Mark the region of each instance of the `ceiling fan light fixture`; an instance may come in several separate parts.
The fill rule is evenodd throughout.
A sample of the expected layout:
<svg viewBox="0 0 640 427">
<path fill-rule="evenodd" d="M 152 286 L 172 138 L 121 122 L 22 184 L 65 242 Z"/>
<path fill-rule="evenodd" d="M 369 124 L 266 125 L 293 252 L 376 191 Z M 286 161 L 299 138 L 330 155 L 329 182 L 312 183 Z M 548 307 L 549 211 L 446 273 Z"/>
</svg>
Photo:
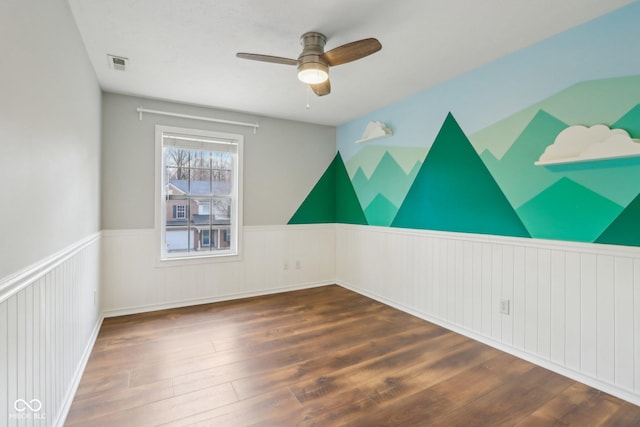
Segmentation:
<svg viewBox="0 0 640 427">
<path fill-rule="evenodd" d="M 241 52 L 235 55 L 240 58 L 258 61 L 288 65 L 297 65 L 298 79 L 309 86 L 317 96 L 323 96 L 327 95 L 332 91 L 329 79 L 329 67 L 348 63 L 368 56 L 380 50 L 382 46 L 378 40 L 374 38 L 363 39 L 345 44 L 325 52 L 324 47 L 327 40 L 326 36 L 318 32 L 308 32 L 301 35 L 300 42 L 303 49 L 297 59 Z"/>
<path fill-rule="evenodd" d="M 298 67 L 298 77 L 301 82 L 308 84 L 317 84 L 324 83 L 329 77 L 327 65 L 319 62 L 308 62 L 306 63 L 301 63 Z"/>
</svg>

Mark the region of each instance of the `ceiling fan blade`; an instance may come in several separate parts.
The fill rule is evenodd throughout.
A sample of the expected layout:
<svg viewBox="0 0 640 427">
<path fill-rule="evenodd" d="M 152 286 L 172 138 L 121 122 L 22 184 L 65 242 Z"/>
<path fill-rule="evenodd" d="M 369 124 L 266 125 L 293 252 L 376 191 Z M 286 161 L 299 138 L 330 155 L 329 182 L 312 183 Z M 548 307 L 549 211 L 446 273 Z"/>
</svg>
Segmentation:
<svg viewBox="0 0 640 427">
<path fill-rule="evenodd" d="M 335 48 L 325 53 L 324 57 L 330 66 L 334 66 L 354 61 L 372 54 L 380 50 L 382 46 L 378 40 L 374 38 L 368 38 L 361 40 L 352 42 Z"/>
<path fill-rule="evenodd" d="M 330 93 L 331 89 L 330 81 L 328 78 L 325 82 L 318 84 L 311 84 L 309 85 L 313 91 L 317 96 L 322 96 L 327 95 Z"/>
<path fill-rule="evenodd" d="M 237 53 L 236 55 L 238 58 L 247 59 L 265 62 L 274 63 L 298 66 L 298 61 L 294 59 L 266 55 L 247 53 Z"/>
</svg>

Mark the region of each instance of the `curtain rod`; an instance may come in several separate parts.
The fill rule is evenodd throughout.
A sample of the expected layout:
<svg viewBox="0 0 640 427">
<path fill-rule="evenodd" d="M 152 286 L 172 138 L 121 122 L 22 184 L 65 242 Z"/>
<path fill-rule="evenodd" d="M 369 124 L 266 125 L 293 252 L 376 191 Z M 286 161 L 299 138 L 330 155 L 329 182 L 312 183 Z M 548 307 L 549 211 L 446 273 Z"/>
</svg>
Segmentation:
<svg viewBox="0 0 640 427">
<path fill-rule="evenodd" d="M 213 122 L 241 126 L 252 127 L 254 135 L 259 127 L 259 123 L 251 123 L 218 119 L 199 116 L 190 115 L 170 112 L 155 110 L 151 110 L 138 107 L 137 110 L 139 114 L 139 120 L 142 120 L 142 113 L 146 113 L 153 114 L 169 116 L 185 118 Z"/>
</svg>

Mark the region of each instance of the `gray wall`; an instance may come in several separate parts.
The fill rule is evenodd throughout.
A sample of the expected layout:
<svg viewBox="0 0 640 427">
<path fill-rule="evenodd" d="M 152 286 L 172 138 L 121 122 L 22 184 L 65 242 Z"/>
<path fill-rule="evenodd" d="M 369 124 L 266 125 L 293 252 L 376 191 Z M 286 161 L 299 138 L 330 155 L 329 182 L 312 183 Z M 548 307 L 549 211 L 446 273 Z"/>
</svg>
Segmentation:
<svg viewBox="0 0 640 427">
<path fill-rule="evenodd" d="M 103 114 L 102 183 L 102 229 L 148 229 L 154 227 L 155 155 L 155 124 L 216 131 L 244 135 L 244 174 L 243 181 L 244 209 L 244 225 L 277 225 L 286 224 L 336 154 L 335 128 L 263 117 L 234 112 L 108 93 L 104 93 L 102 109 Z M 260 127 L 255 135 L 251 128 L 172 117 L 145 114 L 140 122 L 136 108 L 141 106 L 145 108 L 243 122 L 258 122 Z"/>
<path fill-rule="evenodd" d="M 0 180 L 2 191 L 0 214 L 0 280 L 62 249 L 99 230 L 100 150 L 100 89 L 66 0 L 2 0 L 0 4 L 0 149 Z"/>
</svg>

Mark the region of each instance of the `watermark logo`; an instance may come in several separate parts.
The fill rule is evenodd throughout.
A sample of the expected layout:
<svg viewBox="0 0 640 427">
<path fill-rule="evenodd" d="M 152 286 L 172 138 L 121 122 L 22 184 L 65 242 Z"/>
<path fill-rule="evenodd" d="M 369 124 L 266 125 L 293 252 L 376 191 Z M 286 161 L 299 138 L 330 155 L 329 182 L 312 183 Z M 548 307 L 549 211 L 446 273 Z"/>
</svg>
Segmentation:
<svg viewBox="0 0 640 427">
<path fill-rule="evenodd" d="M 23 412 L 28 409 L 33 412 L 39 412 L 42 407 L 42 402 L 38 399 L 33 399 L 28 402 L 23 399 L 17 399 L 14 403 L 14 409 L 19 412 Z"/>
<path fill-rule="evenodd" d="M 46 419 L 46 413 L 41 412 L 42 406 L 42 402 L 38 399 L 32 399 L 28 401 L 24 399 L 17 399 L 14 403 L 13 408 L 18 412 L 10 414 L 11 419 Z"/>
</svg>

